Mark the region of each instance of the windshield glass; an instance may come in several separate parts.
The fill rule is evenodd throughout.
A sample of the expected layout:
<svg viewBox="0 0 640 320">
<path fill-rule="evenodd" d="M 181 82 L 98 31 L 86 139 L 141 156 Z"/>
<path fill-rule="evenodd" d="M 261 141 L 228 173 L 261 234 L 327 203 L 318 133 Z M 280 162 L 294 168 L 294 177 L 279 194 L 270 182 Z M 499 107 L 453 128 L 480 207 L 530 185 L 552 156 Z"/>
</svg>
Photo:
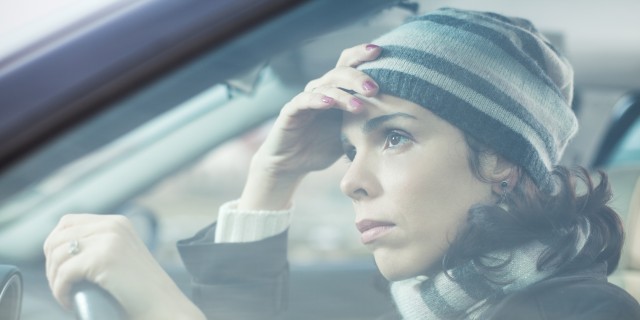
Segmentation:
<svg viewBox="0 0 640 320">
<path fill-rule="evenodd" d="M 233 56 L 228 53 L 246 46 L 244 42 L 262 38 L 258 35 L 251 35 L 201 57 L 112 106 L 98 116 L 65 134 L 0 176 L 0 227 L 5 228 L 2 237 L 11 237 L 24 232 L 21 226 L 29 221 L 26 217 L 58 217 L 68 212 L 93 212 L 112 213 L 176 172 L 198 161 L 213 148 L 265 121 L 276 115 L 282 105 L 301 88 L 304 81 L 328 68 L 333 62 L 324 55 L 317 54 L 318 50 L 330 44 L 335 57 L 343 46 L 352 45 L 355 40 L 349 40 L 342 44 L 335 44 L 336 40 L 344 41 L 344 34 L 349 33 L 371 38 L 391 25 L 400 23 L 408 14 L 407 10 L 395 9 L 384 13 L 376 23 L 360 23 L 325 35 L 317 34 L 311 42 L 294 49 L 270 48 L 277 54 L 251 68 L 239 62 L 243 56 Z M 5 256 L 19 259 L 40 254 L 38 248 L 49 226 L 41 225 L 40 238 L 30 238 L 21 246 L 8 246 L 0 250 Z M 224 68 L 224 74 L 232 74 L 232 78 L 222 79 L 213 71 Z M 162 240 L 165 246 L 172 247 L 177 239 L 173 237 Z M 300 67 L 292 68 L 286 64 L 296 58 Z M 184 228 L 183 235 L 194 232 Z M 210 208 L 214 208 L 219 204 L 214 201 Z M 309 32 L 315 33 L 317 29 L 311 28 Z M 268 27 L 259 32 L 268 32 Z M 237 70 L 231 68 L 235 63 Z"/>
<path fill-rule="evenodd" d="M 62 30 L 71 27 L 78 29 L 84 27 L 89 24 L 88 17 L 95 19 L 131 1 L 113 0 L 99 0 L 91 1 L 69 0 L 53 0 L 49 1 L 33 0 L 24 1 L 3 1 L 0 5 L 0 62 L 17 52 L 42 41 L 53 36 Z"/>
<path fill-rule="evenodd" d="M 161 270 L 206 314 L 234 311 L 281 314 L 286 319 L 322 319 L 363 320 L 398 311 L 398 301 L 422 301 L 432 283 L 467 277 L 507 266 L 514 259 L 528 267 L 507 269 L 509 286 L 491 292 L 500 298 L 543 280 L 574 271 L 572 263 L 583 263 L 602 275 L 597 284 L 610 288 L 604 277 L 637 298 L 640 291 L 628 275 L 636 271 L 633 250 L 616 243 L 623 257 L 615 273 L 608 272 L 618 261 L 615 255 L 588 257 L 603 222 L 615 230 L 618 215 L 607 208 L 586 213 L 575 209 L 604 203 L 605 191 L 595 190 L 596 204 L 583 197 L 557 204 L 552 196 L 575 194 L 553 193 L 553 166 L 573 167 L 589 163 L 590 151 L 610 111 L 609 104 L 633 83 L 600 83 L 590 59 L 601 54 L 584 48 L 585 34 L 577 34 L 583 19 L 571 20 L 566 26 L 536 10 L 530 14 L 540 33 L 527 26 L 504 30 L 492 23 L 524 23 L 488 14 L 468 25 L 457 22 L 477 15 L 439 8 L 443 1 L 416 6 L 412 1 L 370 1 L 372 8 L 345 4 L 344 12 L 320 0 L 274 8 L 274 14 L 230 29 L 228 38 L 208 42 L 199 34 L 148 43 L 159 52 L 128 68 L 145 70 L 132 89 L 118 88 L 123 66 L 103 78 L 114 96 L 97 102 L 93 114 L 72 122 L 0 174 L 0 260 L 21 266 L 28 282 L 25 300 L 26 318 L 67 315 L 53 298 L 45 273 L 52 259 L 45 243 L 58 223 L 76 213 L 91 214 L 101 219 L 124 216 L 158 268 L 145 267 L 143 273 Z M 117 17 L 121 8 L 153 2 L 108 0 L 90 3 L 69 0 L 50 3 L 19 18 L 0 21 L 0 60 L 28 64 L 30 57 L 23 48 L 56 49 L 59 34 L 73 38 L 74 28 L 109 30 L 109 17 Z M 289 131 L 306 138 L 300 150 L 317 150 L 328 140 L 312 140 L 334 130 L 328 163 L 315 153 L 302 174 L 286 166 L 287 152 L 263 158 L 274 134 Z M 428 24 L 428 45 L 406 35 L 390 37 L 391 45 L 362 46 L 366 52 L 381 52 L 381 59 L 357 70 L 363 60 L 338 60 L 344 49 L 367 43 L 407 22 Z M 279 170 L 261 172 L 269 183 L 276 174 L 289 184 L 271 184 L 265 204 L 295 187 L 286 205 L 242 210 L 238 201 L 252 191 L 250 182 L 261 162 L 280 164 Z M 624 187 L 613 174 L 614 209 L 623 208 L 622 222 L 634 238 L 633 187 L 638 175 L 626 174 Z M 639 175 L 638 123 L 623 140 L 617 160 Z M 94 248 L 83 234 L 57 244 L 64 261 L 81 261 Z M 574 101 L 554 82 L 571 71 L 555 56 L 563 51 L 576 56 Z M 193 49 L 178 60 L 155 60 L 167 48 L 183 46 Z M 510 15 L 525 16 L 531 7 L 486 8 Z M 491 295 L 462 308 L 467 312 L 484 312 Z M 487 238 L 477 237 L 465 224 L 478 223 L 492 231 Z M 220 222 L 245 221 L 238 227 L 222 235 L 217 228 Z M 287 311 L 257 298 L 279 299 L 287 291 Z M 282 125 L 310 119 L 327 121 L 301 129 Z M 569 243 L 573 246 L 545 257 L 546 249 Z M 95 64 L 95 69 L 109 71 L 115 66 L 106 59 Z M 263 235 L 254 218 L 279 232 Z M 233 309 L 233 297 L 239 297 L 251 307 Z M 388 85 L 393 79 L 407 81 L 406 90 Z M 229 252 L 241 252 L 236 260 L 215 259 Z M 538 63 L 562 70 L 548 76 Z M 520 56 L 516 49 L 533 50 L 541 56 Z M 484 37 L 510 46 L 485 46 Z M 197 20 L 199 14 L 191 12 L 179 24 Z M 539 105 L 566 108 L 549 114 Z M 575 177 L 572 171 L 561 181 L 568 186 Z M 545 269 L 529 257 L 543 256 Z M 397 92 L 366 96 L 390 87 Z M 234 294 L 215 293 L 227 284 Z M 9 10 L 27 10 L 27 0 Z M 438 13 L 421 20 L 412 17 L 430 12 Z M 465 10 L 484 10 L 471 1 Z M 522 65 L 522 58 L 543 60 Z M 290 107 L 310 99 L 300 110 Z M 412 60 L 389 67 L 386 62 Z M 461 230 L 470 232 L 469 238 L 458 237 Z M 515 109 L 494 114 L 505 105 Z M 128 243 L 121 252 L 139 248 Z M 102 229 L 86 233 L 98 238 Z M 427 83 L 419 87 L 411 86 L 417 80 Z M 588 5 L 587 12 L 596 12 L 598 7 Z M 528 151 L 527 162 L 517 156 Z M 477 24 L 482 31 L 466 30 Z M 521 74 L 537 76 L 524 81 Z M 594 173 L 595 184 L 603 180 Z M 612 219 L 594 219 L 599 214 Z"/>
</svg>

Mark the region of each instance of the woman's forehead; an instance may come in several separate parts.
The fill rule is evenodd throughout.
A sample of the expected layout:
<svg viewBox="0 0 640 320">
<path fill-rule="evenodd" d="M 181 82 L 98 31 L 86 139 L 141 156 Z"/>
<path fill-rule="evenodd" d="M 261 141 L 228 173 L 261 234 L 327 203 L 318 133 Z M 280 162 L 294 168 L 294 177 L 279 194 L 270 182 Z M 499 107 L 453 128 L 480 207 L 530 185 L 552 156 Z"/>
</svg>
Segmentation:
<svg viewBox="0 0 640 320">
<path fill-rule="evenodd" d="M 412 118 L 416 120 L 420 120 L 429 116 L 430 112 L 426 109 L 412 102 L 397 97 L 381 94 L 374 97 L 369 97 L 359 96 L 358 98 L 364 101 L 364 107 L 362 111 L 357 113 L 348 112 L 344 112 L 343 117 L 343 128 L 355 124 L 362 126 L 369 124 L 362 129 L 366 129 L 377 122 L 394 118 Z M 370 123 L 371 119 L 377 119 Z"/>
</svg>

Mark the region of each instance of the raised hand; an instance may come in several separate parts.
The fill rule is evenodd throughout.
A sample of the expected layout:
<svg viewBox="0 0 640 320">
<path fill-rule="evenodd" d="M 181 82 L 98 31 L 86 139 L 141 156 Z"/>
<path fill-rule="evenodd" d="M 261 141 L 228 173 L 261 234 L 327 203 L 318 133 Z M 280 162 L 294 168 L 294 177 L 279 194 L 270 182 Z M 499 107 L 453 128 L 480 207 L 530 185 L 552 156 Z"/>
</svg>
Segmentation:
<svg viewBox="0 0 640 320">
<path fill-rule="evenodd" d="M 324 169 L 336 161 L 343 152 L 340 140 L 341 117 L 343 112 L 361 112 L 365 104 L 355 94 L 371 97 L 377 94 L 378 88 L 373 80 L 355 67 L 364 62 L 376 59 L 382 50 L 374 45 L 359 45 L 343 51 L 335 68 L 331 70 L 321 77 L 308 83 L 304 90 L 283 107 L 266 140 L 253 158 L 248 180 L 239 203 L 239 209 L 281 209 L 287 207 L 298 183 L 309 172 Z"/>
</svg>

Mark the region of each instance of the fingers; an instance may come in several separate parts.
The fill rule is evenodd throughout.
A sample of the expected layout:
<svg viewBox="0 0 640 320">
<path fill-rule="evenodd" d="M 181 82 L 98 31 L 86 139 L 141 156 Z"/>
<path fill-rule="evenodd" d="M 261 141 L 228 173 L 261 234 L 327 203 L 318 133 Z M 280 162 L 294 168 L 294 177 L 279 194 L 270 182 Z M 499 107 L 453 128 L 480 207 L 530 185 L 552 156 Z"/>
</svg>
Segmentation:
<svg viewBox="0 0 640 320">
<path fill-rule="evenodd" d="M 324 86 L 317 88 L 314 92 L 315 95 L 320 94 L 326 97 L 331 98 L 334 102 L 332 106 L 334 108 L 349 112 L 356 113 L 361 111 L 363 107 L 363 101 L 359 98 L 354 95 L 353 92 L 349 92 L 349 91 L 339 87 Z"/>
<path fill-rule="evenodd" d="M 362 95 L 371 97 L 376 95 L 378 91 L 378 86 L 373 79 L 363 72 L 353 68 L 343 67 L 339 67 L 331 70 L 320 78 L 310 81 L 306 86 L 305 91 L 315 92 L 322 87 L 334 87 L 346 89 Z"/>
<path fill-rule="evenodd" d="M 71 256 L 66 252 L 65 248 L 59 248 L 53 252 L 55 252 L 55 260 L 57 260 L 53 265 L 57 266 L 51 271 L 55 274 L 50 277 L 48 271 L 47 273 L 49 285 L 52 293 L 56 300 L 64 307 L 70 310 L 72 306 L 71 299 L 71 290 L 73 285 L 85 279 L 86 270 L 83 268 L 87 267 L 79 255 L 84 253 L 81 253 L 77 256 Z"/>
<path fill-rule="evenodd" d="M 364 73 L 351 67 L 336 67 L 328 72 L 320 78 L 309 82 L 303 92 L 299 94 L 283 107 L 281 114 L 292 116 L 296 115 L 298 111 L 311 110 L 323 110 L 334 108 L 353 113 L 357 113 L 363 110 L 364 104 L 363 100 L 357 97 L 356 94 L 364 96 L 375 96 L 378 91 L 378 87 L 374 80 Z"/>
<path fill-rule="evenodd" d="M 70 214 L 64 216 L 45 241 L 43 248 L 46 258 L 46 275 L 53 294 L 60 304 L 70 309 L 70 292 L 73 285 L 84 279 L 96 282 L 96 271 L 92 267 L 107 268 L 104 264 L 98 261 L 106 255 L 109 247 L 119 240 L 126 242 L 135 233 L 128 219 L 119 215 L 104 215 Z"/>
<path fill-rule="evenodd" d="M 121 215 L 107 215 L 85 214 L 67 214 L 61 218 L 57 225 L 44 242 L 43 249 L 46 255 L 52 250 L 61 245 L 65 245 L 74 239 L 78 240 L 88 235 L 104 231 L 109 229 L 118 228 L 119 232 L 124 235 L 131 236 L 136 235 L 129 220 L 125 217 Z"/>
<path fill-rule="evenodd" d="M 174 301 L 182 301 L 181 305 L 191 309 L 191 305 L 147 249 L 143 241 L 137 236 L 133 227 L 127 218 L 120 215 L 95 215 L 73 214 L 63 217 L 46 240 L 44 246 L 47 262 L 46 272 L 50 288 L 57 301 L 66 308 L 71 308 L 70 295 L 74 285 L 83 280 L 95 283 L 111 294 L 124 309 L 130 319 L 158 319 L 156 311 L 167 305 L 171 306 Z M 74 246 L 76 240 L 79 250 L 70 250 Z"/>
<path fill-rule="evenodd" d="M 377 58 L 380 54 L 382 50 L 379 46 L 372 44 L 362 44 L 343 50 L 337 62 L 336 67 L 356 67 L 364 62 L 373 60 Z"/>
<path fill-rule="evenodd" d="M 381 48 L 372 44 L 364 44 L 345 49 L 342 53 L 335 68 L 331 70 L 321 77 L 311 81 L 306 86 L 304 91 L 311 92 L 315 92 L 319 88 L 325 86 L 343 88 L 365 96 L 375 96 L 378 92 L 378 86 L 375 81 L 362 71 L 355 69 L 355 67 L 364 62 L 376 59 L 381 54 Z"/>
<path fill-rule="evenodd" d="M 323 110 L 332 109 L 332 108 L 354 113 L 360 112 L 363 108 L 363 101 L 360 99 L 342 89 L 335 87 L 324 86 L 313 89 L 313 92 L 303 92 L 294 97 L 291 101 L 284 106 L 281 111 L 281 115 L 284 115 L 294 117 L 301 112 L 309 110 Z"/>
</svg>

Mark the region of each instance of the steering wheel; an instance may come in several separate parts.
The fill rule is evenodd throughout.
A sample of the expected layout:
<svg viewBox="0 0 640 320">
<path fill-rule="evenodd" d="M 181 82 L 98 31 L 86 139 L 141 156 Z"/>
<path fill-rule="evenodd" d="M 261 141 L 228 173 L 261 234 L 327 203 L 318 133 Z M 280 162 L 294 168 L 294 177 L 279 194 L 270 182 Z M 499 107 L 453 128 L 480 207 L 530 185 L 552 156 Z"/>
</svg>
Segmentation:
<svg viewBox="0 0 640 320">
<path fill-rule="evenodd" d="M 76 319 L 81 320 L 125 320 L 126 318 L 124 310 L 113 296 L 101 287 L 91 282 L 84 281 L 75 285 L 73 291 L 73 305 Z"/>
<path fill-rule="evenodd" d="M 73 302 L 76 319 L 81 320 L 126 320 L 125 312 L 113 296 L 96 284 L 84 281 L 75 285 L 73 289 Z M 21 273 L 17 267 L 9 265 L 0 265 L 0 320 L 19 320 L 21 311 L 23 290 L 23 285 Z"/>
<path fill-rule="evenodd" d="M 0 319 L 5 320 L 18 320 L 20 317 L 22 298 L 23 285 L 22 284 L 22 277 L 18 268 L 10 265 L 0 265 Z"/>
</svg>

